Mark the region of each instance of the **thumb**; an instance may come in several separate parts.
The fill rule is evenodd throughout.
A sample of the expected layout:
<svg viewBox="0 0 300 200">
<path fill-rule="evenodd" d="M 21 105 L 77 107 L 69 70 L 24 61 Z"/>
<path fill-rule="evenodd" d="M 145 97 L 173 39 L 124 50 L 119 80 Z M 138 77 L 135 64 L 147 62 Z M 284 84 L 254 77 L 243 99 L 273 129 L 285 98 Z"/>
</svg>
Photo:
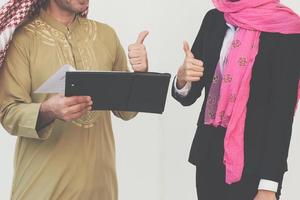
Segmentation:
<svg viewBox="0 0 300 200">
<path fill-rule="evenodd" d="M 194 56 L 190 49 L 189 45 L 187 41 L 184 41 L 183 44 L 183 49 L 186 55 L 186 57 L 190 57 L 194 58 Z"/>
<path fill-rule="evenodd" d="M 144 41 L 147 36 L 148 36 L 149 32 L 147 31 L 142 31 L 139 35 L 136 42 L 138 44 L 143 44 Z"/>
</svg>

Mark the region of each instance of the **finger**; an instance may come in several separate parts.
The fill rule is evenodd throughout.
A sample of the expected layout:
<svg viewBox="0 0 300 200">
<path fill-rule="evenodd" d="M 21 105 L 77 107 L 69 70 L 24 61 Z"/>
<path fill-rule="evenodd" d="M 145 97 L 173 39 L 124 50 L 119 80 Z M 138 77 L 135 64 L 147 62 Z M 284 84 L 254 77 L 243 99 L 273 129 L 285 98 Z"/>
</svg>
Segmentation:
<svg viewBox="0 0 300 200">
<path fill-rule="evenodd" d="M 202 80 L 201 79 L 201 77 L 189 77 L 184 80 L 188 82 L 194 82 Z"/>
<path fill-rule="evenodd" d="M 146 49 L 144 45 L 142 44 L 132 44 L 130 45 L 129 45 L 128 49 L 129 53 L 131 51 L 138 50 L 136 51 L 141 51 Z"/>
<path fill-rule="evenodd" d="M 132 65 L 133 70 L 135 71 L 139 71 L 144 68 L 142 64 L 135 64 L 137 65 Z"/>
<path fill-rule="evenodd" d="M 70 107 L 68 109 L 66 114 L 68 115 L 83 111 L 84 109 L 85 111 L 88 107 L 92 106 L 86 103 L 80 103 L 82 104 L 77 104 Z"/>
<path fill-rule="evenodd" d="M 81 111 L 71 114 L 65 118 L 65 121 L 68 121 L 75 120 L 81 117 L 89 111 L 93 110 L 92 109 L 91 105 L 90 107 L 86 107 L 88 108 Z"/>
<path fill-rule="evenodd" d="M 186 73 L 186 77 L 202 77 L 204 73 L 202 72 L 189 71 Z"/>
<path fill-rule="evenodd" d="M 142 63 L 142 60 L 139 58 L 133 58 L 129 60 L 131 65 L 137 65 Z"/>
<path fill-rule="evenodd" d="M 68 100 L 70 104 L 68 105 L 74 105 L 83 103 L 87 103 L 87 102 L 91 101 L 91 97 L 87 96 L 72 96 L 74 97 L 70 97 Z"/>
<path fill-rule="evenodd" d="M 135 73 L 136 72 L 146 72 L 147 70 L 147 66 L 142 64 L 137 64 L 139 65 L 132 65 L 132 67 Z"/>
<path fill-rule="evenodd" d="M 188 51 L 190 51 L 190 49 L 189 45 L 187 41 L 184 41 L 183 44 L 183 49 L 186 54 Z"/>
<path fill-rule="evenodd" d="M 130 51 L 128 54 L 129 59 L 135 58 L 139 58 L 143 56 L 144 54 L 144 52 L 133 50 L 134 51 Z"/>
<path fill-rule="evenodd" d="M 203 62 L 201 60 L 195 59 L 191 59 L 191 63 L 194 65 L 201 67 L 203 67 Z"/>
<path fill-rule="evenodd" d="M 144 41 L 147 36 L 148 36 L 149 32 L 148 31 L 144 31 L 140 33 L 137 39 L 136 43 L 139 44 L 143 44 Z"/>
<path fill-rule="evenodd" d="M 89 96 L 74 96 L 72 97 L 68 97 L 66 98 L 66 102 L 65 102 L 67 106 L 72 106 L 77 104 L 86 103 L 90 103 L 91 101 L 91 97 Z"/>
<path fill-rule="evenodd" d="M 203 67 L 196 65 L 189 63 L 191 64 L 187 64 L 186 66 L 186 70 L 190 70 L 198 72 L 204 72 L 204 67 Z"/>
<path fill-rule="evenodd" d="M 190 61 L 186 60 L 183 66 L 184 66 L 185 69 L 188 70 L 200 71 L 204 71 L 204 67 L 202 66 L 196 65 L 191 62 L 193 61 Z"/>
<path fill-rule="evenodd" d="M 197 68 L 199 72 L 200 69 L 204 69 L 205 68 L 201 65 L 197 65 L 200 64 L 198 62 L 190 61 L 186 60 L 184 64 L 184 67 L 185 65 L 187 69 L 190 69 Z"/>
<path fill-rule="evenodd" d="M 187 41 L 184 41 L 183 44 L 183 49 L 186 55 L 186 57 L 194 58 L 194 56 L 191 51 L 189 45 Z"/>
</svg>

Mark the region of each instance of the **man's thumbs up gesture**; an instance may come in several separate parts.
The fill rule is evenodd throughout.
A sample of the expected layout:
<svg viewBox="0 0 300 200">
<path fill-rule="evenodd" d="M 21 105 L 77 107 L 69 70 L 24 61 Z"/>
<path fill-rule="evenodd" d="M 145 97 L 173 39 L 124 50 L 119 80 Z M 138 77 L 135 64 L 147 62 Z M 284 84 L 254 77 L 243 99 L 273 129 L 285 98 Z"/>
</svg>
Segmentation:
<svg viewBox="0 0 300 200">
<path fill-rule="evenodd" d="M 193 54 L 191 51 L 189 46 L 187 42 L 185 41 L 183 45 L 183 49 L 186 55 L 183 65 L 179 68 L 177 75 L 177 86 L 179 89 L 183 88 L 186 84 L 188 82 L 192 82 L 199 81 L 203 75 L 204 71 L 203 63 L 201 60 L 195 59 Z"/>
<path fill-rule="evenodd" d="M 128 54 L 129 60 L 131 64 L 134 71 L 137 72 L 147 72 L 148 70 L 148 65 L 147 52 L 145 47 L 143 43 L 145 39 L 149 33 L 148 31 L 144 31 L 140 33 L 137 40 L 134 44 L 129 45 L 128 50 Z"/>
</svg>

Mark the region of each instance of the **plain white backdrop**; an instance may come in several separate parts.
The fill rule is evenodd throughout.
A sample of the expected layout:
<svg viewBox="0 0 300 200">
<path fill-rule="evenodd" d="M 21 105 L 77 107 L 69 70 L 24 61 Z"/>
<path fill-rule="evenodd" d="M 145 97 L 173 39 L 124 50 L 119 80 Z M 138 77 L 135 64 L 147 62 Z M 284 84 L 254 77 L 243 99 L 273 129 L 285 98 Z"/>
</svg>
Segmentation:
<svg viewBox="0 0 300 200">
<path fill-rule="evenodd" d="M 196 122 L 202 103 L 202 98 L 192 106 L 184 108 L 172 99 L 169 92 L 165 111 L 163 115 L 140 114 L 130 122 L 124 122 L 113 117 L 113 123 L 115 135 L 117 152 L 117 165 L 119 181 L 119 200 L 196 200 L 195 179 L 195 168 L 187 162 L 190 147 L 196 127 Z M 198 31 L 204 15 L 213 6 L 210 0 L 129 0 L 123 1 L 112 0 L 108 1 L 100 0 L 90 0 L 90 11 L 89 18 L 109 24 L 116 30 L 125 50 L 129 44 L 135 41 L 139 32 L 143 30 L 150 30 L 150 35 L 145 41 L 148 50 L 150 71 L 167 72 L 175 75 L 184 58 L 184 54 L 182 50 L 182 41 L 186 40 L 192 43 Z M 299 200 L 300 162 L 297 158 L 300 154 L 300 147 L 297 143 L 300 139 L 300 110 L 299 108 L 295 118 L 289 160 L 289 170 L 285 177 L 283 188 L 282 200 Z M 9 135 L 0 126 L 0 200 L 8 200 L 10 195 L 13 172 L 13 162 L 15 138 Z M 296 12 L 300 13 L 300 1 L 284 0 L 282 2 L 294 9 Z M 4 4 L 6 0 L 0 0 L 0 5 Z"/>
</svg>

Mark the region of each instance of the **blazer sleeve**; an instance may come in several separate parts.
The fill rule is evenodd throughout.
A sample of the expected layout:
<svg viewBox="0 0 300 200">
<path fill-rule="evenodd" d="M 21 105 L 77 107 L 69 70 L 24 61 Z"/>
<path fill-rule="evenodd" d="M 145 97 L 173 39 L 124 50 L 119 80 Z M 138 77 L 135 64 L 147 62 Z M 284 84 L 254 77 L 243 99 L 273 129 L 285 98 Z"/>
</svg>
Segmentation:
<svg viewBox="0 0 300 200">
<path fill-rule="evenodd" d="M 205 85 L 206 74 L 204 70 L 204 75 L 201 79 L 201 80 L 196 82 L 192 82 L 192 84 L 191 88 L 189 92 L 186 96 L 183 96 L 177 93 L 174 86 L 174 82 L 173 81 L 172 90 L 172 96 L 179 102 L 184 106 L 188 106 L 193 104 L 201 95 L 203 89 Z M 203 57 L 204 36 L 206 33 L 208 24 L 215 12 L 215 10 L 210 10 L 205 16 L 201 25 L 200 29 L 194 42 L 191 50 L 194 55 L 196 59 L 201 59 L 202 61 Z M 175 81 L 176 79 L 172 80 Z"/>
<path fill-rule="evenodd" d="M 288 40 L 281 41 L 285 44 L 284 46 L 277 54 L 273 67 L 271 71 L 272 86 L 270 99 L 271 109 L 267 126 L 267 138 L 260 171 L 261 178 L 278 182 L 280 181 L 284 173 L 287 169 L 286 166 L 290 142 L 292 129 L 293 120 L 295 112 L 295 108 L 297 100 L 298 88 L 298 84 L 300 72 L 300 68 L 297 55 L 300 51 L 300 35 L 297 36 L 289 36 Z"/>
</svg>

